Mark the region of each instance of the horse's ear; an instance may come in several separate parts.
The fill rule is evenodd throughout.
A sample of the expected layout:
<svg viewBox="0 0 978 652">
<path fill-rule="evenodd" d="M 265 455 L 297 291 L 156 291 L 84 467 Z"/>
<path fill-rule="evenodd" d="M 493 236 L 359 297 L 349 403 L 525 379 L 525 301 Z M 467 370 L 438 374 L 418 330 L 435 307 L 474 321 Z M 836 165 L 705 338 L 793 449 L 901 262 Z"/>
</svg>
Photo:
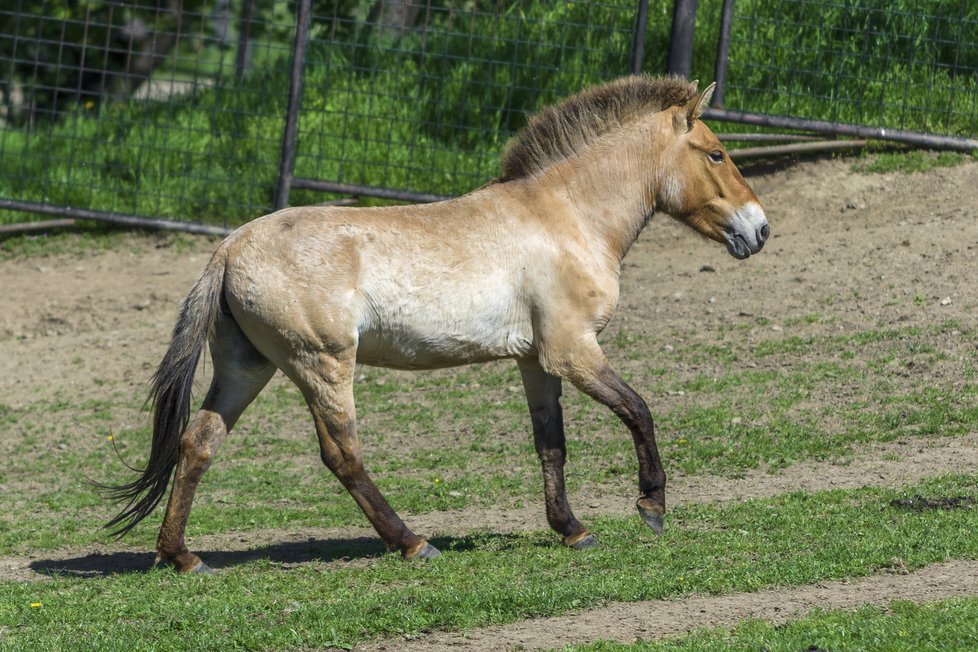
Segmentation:
<svg viewBox="0 0 978 652">
<path fill-rule="evenodd" d="M 692 128 L 694 121 L 699 118 L 708 106 L 716 85 L 714 81 L 703 91 L 696 95 L 680 108 L 674 116 L 674 126 L 677 134 L 681 134 L 688 133 Z M 690 83 L 690 89 L 692 94 L 696 94 L 696 87 L 699 83 L 694 81 Z"/>
<path fill-rule="evenodd" d="M 696 119 L 699 118 L 708 107 L 717 83 L 713 82 L 701 93 L 697 99 L 692 102 L 693 107 L 688 119 L 690 124 Z"/>
</svg>

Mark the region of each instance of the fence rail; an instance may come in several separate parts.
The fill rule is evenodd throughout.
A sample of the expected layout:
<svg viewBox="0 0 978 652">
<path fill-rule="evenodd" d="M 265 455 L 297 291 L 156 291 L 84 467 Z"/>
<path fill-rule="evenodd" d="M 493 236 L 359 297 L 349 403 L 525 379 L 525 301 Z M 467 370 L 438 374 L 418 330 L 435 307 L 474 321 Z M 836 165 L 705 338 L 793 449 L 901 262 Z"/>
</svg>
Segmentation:
<svg viewBox="0 0 978 652">
<path fill-rule="evenodd" d="M 175 0 L 10 0 L 0 10 L 0 223 L 23 219 L 23 213 L 110 221 L 128 225 L 217 233 L 280 206 L 324 201 L 324 194 L 426 202 L 462 193 L 496 176 L 496 160 L 508 136 L 523 124 L 526 114 L 583 86 L 638 71 L 676 71 L 720 82 L 707 118 L 731 122 L 744 131 L 772 128 L 905 142 L 935 148 L 978 150 L 978 4 L 939 0 L 728 0 L 718 3 L 613 0 L 548 4 L 515 0 Z"/>
</svg>

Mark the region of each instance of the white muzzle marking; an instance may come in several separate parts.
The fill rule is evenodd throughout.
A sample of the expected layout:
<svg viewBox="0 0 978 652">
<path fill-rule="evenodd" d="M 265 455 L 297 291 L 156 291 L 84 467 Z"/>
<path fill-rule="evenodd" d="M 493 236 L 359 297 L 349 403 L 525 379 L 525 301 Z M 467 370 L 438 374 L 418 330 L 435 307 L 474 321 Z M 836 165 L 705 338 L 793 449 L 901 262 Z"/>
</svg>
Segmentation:
<svg viewBox="0 0 978 652">
<path fill-rule="evenodd" d="M 766 217 L 763 210 L 758 204 L 751 202 L 740 207 L 734 214 L 727 224 L 723 235 L 728 252 L 737 259 L 745 259 L 761 250 L 769 235 L 770 231 Z"/>
</svg>

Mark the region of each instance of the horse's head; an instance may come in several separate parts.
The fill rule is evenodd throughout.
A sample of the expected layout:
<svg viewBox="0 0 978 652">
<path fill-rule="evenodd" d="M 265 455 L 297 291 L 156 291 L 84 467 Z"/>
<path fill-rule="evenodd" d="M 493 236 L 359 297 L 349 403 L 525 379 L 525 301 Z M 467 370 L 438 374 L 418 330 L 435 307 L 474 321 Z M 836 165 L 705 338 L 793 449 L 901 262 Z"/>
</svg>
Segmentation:
<svg viewBox="0 0 978 652">
<path fill-rule="evenodd" d="M 712 131 L 698 119 L 708 104 L 715 85 L 711 84 L 708 88 L 685 104 L 669 109 L 671 121 L 663 128 L 672 132 L 675 140 L 666 153 L 659 193 L 656 199 L 657 208 L 678 219 L 709 238 L 726 245 L 728 252 L 736 258 L 743 259 L 761 250 L 771 231 L 763 210 L 755 194 L 745 181 Z"/>
</svg>

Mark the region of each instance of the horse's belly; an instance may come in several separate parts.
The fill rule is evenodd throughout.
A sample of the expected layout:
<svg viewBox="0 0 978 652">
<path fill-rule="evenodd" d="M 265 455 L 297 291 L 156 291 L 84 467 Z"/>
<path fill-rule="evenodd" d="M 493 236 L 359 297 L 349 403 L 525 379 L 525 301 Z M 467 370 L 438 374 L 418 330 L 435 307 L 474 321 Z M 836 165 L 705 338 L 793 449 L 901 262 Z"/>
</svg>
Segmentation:
<svg viewBox="0 0 978 652">
<path fill-rule="evenodd" d="M 462 322 L 428 311 L 414 319 L 384 320 L 360 329 L 357 349 L 357 361 L 362 364 L 403 369 L 419 369 L 447 367 L 504 358 L 522 356 L 532 352 L 533 344 L 528 320 L 509 320 L 479 319 Z"/>
</svg>

